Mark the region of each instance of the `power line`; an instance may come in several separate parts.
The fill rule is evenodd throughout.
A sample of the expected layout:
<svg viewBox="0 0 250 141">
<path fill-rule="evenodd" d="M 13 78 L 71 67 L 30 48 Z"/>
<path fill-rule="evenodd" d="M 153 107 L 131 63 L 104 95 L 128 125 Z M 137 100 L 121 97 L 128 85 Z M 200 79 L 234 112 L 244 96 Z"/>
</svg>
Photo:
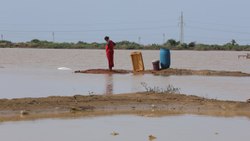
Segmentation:
<svg viewBox="0 0 250 141">
<path fill-rule="evenodd" d="M 163 29 L 176 27 L 171 25 L 169 26 L 163 26 L 147 27 L 141 27 L 125 28 L 121 28 L 113 29 L 115 28 L 109 29 L 96 29 L 84 30 L 78 29 L 80 30 L 54 30 L 54 32 L 74 32 L 72 33 L 77 32 L 92 32 L 107 31 L 123 31 L 134 30 L 132 31 L 139 30 L 148 30 Z M 42 33 L 43 32 L 47 33 L 51 33 L 51 30 L 0 30 L 2 32 L 29 32 L 34 33 L 38 32 Z"/>
<path fill-rule="evenodd" d="M 185 21 L 194 22 L 195 24 L 198 23 L 196 24 L 210 25 L 221 26 L 226 27 L 241 28 L 245 28 L 249 29 L 250 27 L 250 26 L 245 26 L 239 25 L 241 26 L 237 25 L 232 25 L 220 23 L 215 22 L 217 23 L 213 22 L 204 22 L 193 20 L 187 20 Z"/>
<path fill-rule="evenodd" d="M 187 28 L 199 30 L 211 31 L 220 32 L 232 33 L 237 34 L 235 33 L 240 34 L 250 34 L 250 32 L 244 32 L 238 31 L 226 30 L 220 29 L 208 28 L 193 26 L 187 26 Z"/>
<path fill-rule="evenodd" d="M 126 21 L 110 22 L 100 22 L 92 23 L 94 22 L 90 23 L 42 23 L 44 24 L 38 23 L 0 23 L 0 25 L 17 26 L 47 26 L 85 26 L 92 25 L 90 26 L 101 25 L 128 25 L 141 24 L 139 25 L 143 24 L 162 23 L 162 24 L 166 23 L 170 21 L 172 21 L 175 19 L 168 19 L 166 20 L 151 20 L 135 21 L 130 22 Z"/>
</svg>

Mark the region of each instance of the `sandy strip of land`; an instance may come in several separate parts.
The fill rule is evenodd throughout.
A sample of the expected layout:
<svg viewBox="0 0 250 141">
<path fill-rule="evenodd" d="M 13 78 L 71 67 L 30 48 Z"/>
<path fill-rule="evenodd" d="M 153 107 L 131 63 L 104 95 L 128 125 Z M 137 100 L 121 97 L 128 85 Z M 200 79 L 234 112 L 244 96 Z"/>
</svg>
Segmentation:
<svg viewBox="0 0 250 141">
<path fill-rule="evenodd" d="M 0 122 L 10 121 L 31 120 L 35 119 L 52 118 L 73 118 L 77 117 L 100 116 L 111 115 L 126 114 L 130 114 L 142 116 L 165 116 L 179 114 L 192 114 L 197 115 L 218 116 L 229 117 L 238 116 L 242 116 L 250 118 L 250 102 L 245 102 L 223 101 L 211 99 L 206 99 L 201 97 L 193 96 L 188 96 L 180 94 L 156 93 L 148 93 L 143 93 L 124 94 L 114 95 L 90 95 L 86 96 L 78 95 L 65 97 L 59 96 L 54 96 L 43 98 L 31 98 L 9 99 L 0 99 Z"/>
<path fill-rule="evenodd" d="M 182 69 L 178 69 L 168 68 L 170 69 L 166 69 L 157 71 L 151 70 L 147 70 L 139 72 L 134 72 L 130 70 L 122 70 L 120 69 L 111 71 L 104 69 L 97 69 L 81 70 L 75 71 L 75 73 L 79 73 L 96 74 L 126 74 L 130 73 L 139 74 L 147 74 L 162 75 L 166 76 L 175 75 L 194 75 L 211 76 L 224 76 L 241 77 L 249 77 L 250 75 L 249 73 L 245 73 L 238 71 L 223 71 L 205 70 L 196 70 Z"/>
</svg>

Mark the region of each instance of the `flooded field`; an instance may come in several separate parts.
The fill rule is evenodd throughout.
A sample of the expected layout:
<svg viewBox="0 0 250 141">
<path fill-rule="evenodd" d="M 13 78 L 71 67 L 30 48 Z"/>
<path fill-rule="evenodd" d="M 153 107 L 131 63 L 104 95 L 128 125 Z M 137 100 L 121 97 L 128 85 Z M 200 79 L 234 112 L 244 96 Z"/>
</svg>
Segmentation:
<svg viewBox="0 0 250 141">
<path fill-rule="evenodd" d="M 245 101 L 250 98 L 250 77 L 195 76 L 197 75 L 184 76 L 157 76 L 150 74 L 141 75 L 127 74 L 78 74 L 72 73 L 76 70 L 80 70 L 100 68 L 107 68 L 106 59 L 104 50 L 80 50 L 60 49 L 56 50 L 52 49 L 0 49 L 0 98 L 44 97 L 49 96 L 71 96 L 79 94 L 84 95 L 101 94 L 108 95 L 126 93 L 141 92 L 146 90 L 141 83 L 145 83 L 150 87 L 158 87 L 163 89 L 170 85 L 180 89 L 180 93 L 224 100 Z M 218 103 L 212 100 L 211 102 L 194 97 L 191 101 L 184 97 L 188 101 L 182 103 L 182 110 L 189 107 L 183 114 L 190 113 L 198 115 L 199 111 L 208 116 L 182 115 L 166 115 L 163 117 L 151 117 L 126 115 L 104 116 L 92 116 L 93 111 L 81 118 L 65 119 L 53 119 L 26 121 L 20 121 L 26 115 L 20 114 L 19 103 L 13 107 L 7 104 L 7 108 L 12 109 L 18 109 L 13 112 L 20 118 L 18 122 L 0 122 L 0 133 L 1 139 L 11 141 L 21 141 L 34 140 L 38 141 L 51 140 L 66 141 L 70 140 L 79 141 L 86 140 L 97 141 L 101 140 L 106 141 L 113 141 L 117 140 L 122 141 L 132 140 L 141 141 L 163 141 L 167 140 L 176 141 L 182 140 L 203 141 L 221 141 L 249 140 L 250 120 L 247 118 L 248 112 L 243 110 L 239 114 L 237 109 L 240 104 L 247 110 L 247 103 Z M 198 70 L 206 69 L 211 70 L 241 71 L 246 73 L 250 73 L 250 60 L 244 59 L 238 59 L 238 55 L 245 54 L 247 52 L 201 51 L 172 51 L 172 68 L 180 68 Z M 121 69 L 132 70 L 130 55 L 132 51 L 128 50 L 117 50 L 115 54 L 115 69 Z M 142 51 L 144 61 L 146 70 L 152 68 L 151 61 L 159 58 L 159 51 Z M 27 101 L 31 111 L 26 111 L 31 117 L 37 114 L 35 101 Z M 172 106 L 177 106 L 177 108 L 172 108 L 173 112 L 178 112 L 179 98 L 165 99 L 174 102 Z M 153 101 L 149 101 L 148 105 L 154 109 L 149 112 L 154 112 L 155 105 L 151 105 Z M 6 116 L 5 112 L 4 103 L 0 103 L 3 105 L 2 117 Z M 117 105 L 112 105 L 115 101 L 111 101 L 110 107 L 117 108 Z M 28 107 L 25 98 L 22 107 Z M 69 102 L 72 97 L 66 98 L 65 102 Z M 52 113 L 59 107 L 52 107 Z M 72 103 L 79 107 L 80 101 L 76 103 Z M 171 105 L 167 104 L 166 107 L 171 109 Z M 225 110 L 229 112 L 225 118 Z M 195 99 L 197 106 L 193 107 Z M 124 109 L 121 104 L 119 109 Z M 206 102 L 208 102 L 206 106 L 202 108 Z M 141 106 L 137 104 L 129 106 Z M 101 102 L 105 102 L 105 100 L 100 99 Z M 150 96 L 155 99 L 155 95 Z M 81 104 L 86 104 L 83 100 Z M 105 105 L 110 103 L 101 103 Z M 41 103 L 41 109 L 44 109 Z M 207 115 L 213 115 L 213 118 Z M 62 100 L 58 106 L 62 104 Z M 189 112 L 197 110 L 197 112 Z"/>
<path fill-rule="evenodd" d="M 196 95 L 208 98 L 213 98 L 227 100 L 237 100 L 244 101 L 250 97 L 249 93 L 250 89 L 248 86 L 250 82 L 249 77 L 217 77 L 195 76 L 171 76 L 167 77 L 148 75 L 135 75 L 131 74 L 121 75 L 101 75 L 77 74 L 71 73 L 75 70 L 80 70 L 96 68 L 106 68 L 106 60 L 104 50 L 76 50 L 62 49 L 58 50 L 50 49 L 0 49 L 0 87 L 1 91 L 0 98 L 40 97 L 55 95 L 96 94 L 112 94 L 127 93 L 145 91 L 141 84 L 143 82 L 147 83 L 150 87 L 157 87 L 164 88 L 170 84 L 176 87 L 180 88 L 180 92 L 185 94 Z M 250 73 L 250 60 L 244 59 L 238 59 L 238 55 L 247 53 L 246 52 L 202 51 L 172 51 L 172 68 L 183 68 L 199 70 L 202 69 L 216 70 L 239 71 Z M 115 56 L 115 69 L 125 69 L 132 70 L 130 55 L 131 50 L 117 50 Z M 146 69 L 152 69 L 151 61 L 159 58 L 159 51 L 142 51 Z M 61 67 L 66 67 L 72 70 L 57 70 Z"/>
<path fill-rule="evenodd" d="M 176 141 L 184 140 L 195 141 L 231 141 L 240 140 L 245 141 L 249 140 L 250 120 L 246 118 L 229 118 L 209 117 L 185 115 L 174 115 L 166 117 L 149 117 L 127 116 L 94 117 L 83 118 L 79 119 L 64 119 L 46 120 L 42 120 L 23 122 L 9 122 L 0 124 L 0 133 L 1 139 L 11 141 L 20 140 L 18 141 L 37 140 L 35 141 L 53 140 L 66 141 L 70 140 L 79 141 L 85 140 L 98 141 L 100 140 L 105 141 L 126 141 L 130 140 L 139 141 L 163 141 L 167 140 Z M 150 135 L 156 137 L 156 139 L 149 138 Z"/>
<path fill-rule="evenodd" d="M 105 54 L 105 50 L 89 50 L 67 49 L 6 49 L 0 48 L 0 68 L 16 68 L 21 69 L 25 68 L 48 69 L 55 69 L 59 67 L 68 67 L 74 70 L 84 69 L 103 68 L 107 68 L 107 63 Z M 216 70 L 239 71 L 250 73 L 250 60 L 244 59 L 238 59 L 238 55 L 244 55 L 249 52 L 240 51 L 242 52 L 232 51 L 171 51 L 171 67 L 174 68 L 197 69 L 198 70 L 203 69 Z M 132 69 L 132 67 L 130 55 L 133 50 L 115 50 L 115 69 Z M 155 50 L 144 50 L 146 51 L 141 51 L 143 55 L 144 63 L 146 69 L 152 69 L 152 60 L 159 59 L 159 51 Z"/>
</svg>

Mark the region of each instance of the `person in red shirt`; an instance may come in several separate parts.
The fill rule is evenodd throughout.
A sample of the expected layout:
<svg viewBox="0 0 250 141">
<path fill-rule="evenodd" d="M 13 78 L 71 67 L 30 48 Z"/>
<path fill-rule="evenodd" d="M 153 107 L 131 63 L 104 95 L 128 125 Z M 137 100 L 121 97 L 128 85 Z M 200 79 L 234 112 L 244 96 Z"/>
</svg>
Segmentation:
<svg viewBox="0 0 250 141">
<path fill-rule="evenodd" d="M 109 70 L 112 71 L 112 69 L 114 66 L 114 47 L 116 46 L 116 42 L 115 44 L 112 40 L 111 41 L 107 35 L 104 39 L 106 42 L 106 47 L 105 45 L 106 51 L 106 55 L 108 60 Z"/>
</svg>

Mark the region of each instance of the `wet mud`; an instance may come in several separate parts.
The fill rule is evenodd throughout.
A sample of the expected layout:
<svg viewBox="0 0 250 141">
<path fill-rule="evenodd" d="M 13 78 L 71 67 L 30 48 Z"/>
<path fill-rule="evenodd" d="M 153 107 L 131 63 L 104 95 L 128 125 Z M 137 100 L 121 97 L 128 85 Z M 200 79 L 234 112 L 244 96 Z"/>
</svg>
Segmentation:
<svg viewBox="0 0 250 141">
<path fill-rule="evenodd" d="M 0 122 L 8 121 L 12 121 L 29 120 L 45 118 L 68 118 L 92 116 L 102 116 L 109 115 L 130 114 L 142 116 L 163 116 L 181 114 L 188 114 L 212 116 L 230 117 L 237 116 L 242 116 L 250 118 L 250 105 L 249 101 L 243 102 L 227 101 L 223 101 L 212 99 L 207 99 L 200 97 L 194 96 L 190 96 L 179 94 L 173 94 L 163 93 L 159 94 L 155 93 L 138 93 L 114 95 L 93 95 L 85 96 L 79 95 L 63 97 L 64 96 L 54 96 L 42 98 L 31 98 L 9 99 L 0 99 Z"/>
</svg>

